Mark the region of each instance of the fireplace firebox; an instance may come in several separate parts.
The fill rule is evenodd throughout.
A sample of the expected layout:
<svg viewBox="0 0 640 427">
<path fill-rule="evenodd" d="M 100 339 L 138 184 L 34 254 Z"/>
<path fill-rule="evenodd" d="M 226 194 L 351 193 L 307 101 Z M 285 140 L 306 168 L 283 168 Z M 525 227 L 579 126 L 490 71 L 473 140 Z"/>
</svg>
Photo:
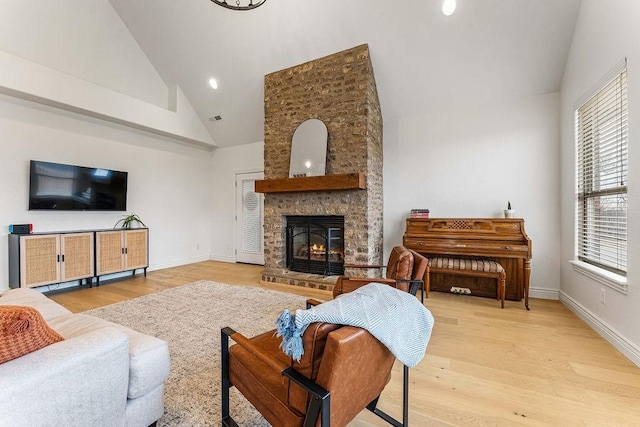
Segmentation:
<svg viewBox="0 0 640 427">
<path fill-rule="evenodd" d="M 291 271 L 323 275 L 344 275 L 344 216 L 287 216 L 286 239 L 287 268 Z"/>
</svg>

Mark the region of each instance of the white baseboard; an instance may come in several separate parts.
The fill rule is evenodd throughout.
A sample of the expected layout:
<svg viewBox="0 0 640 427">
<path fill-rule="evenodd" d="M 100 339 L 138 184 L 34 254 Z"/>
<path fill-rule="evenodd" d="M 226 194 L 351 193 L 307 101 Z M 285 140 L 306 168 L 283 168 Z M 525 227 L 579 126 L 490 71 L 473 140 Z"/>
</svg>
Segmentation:
<svg viewBox="0 0 640 427">
<path fill-rule="evenodd" d="M 603 321 L 596 315 L 564 292 L 559 291 L 560 301 L 610 343 L 618 350 L 635 364 L 640 367 L 640 348 L 630 341 L 617 331 Z"/>
<path fill-rule="evenodd" d="M 211 256 L 210 260 L 224 262 L 235 263 L 236 261 L 234 257 L 220 254 L 211 254 Z"/>
<path fill-rule="evenodd" d="M 206 261 L 210 260 L 209 256 L 200 256 L 196 257 L 192 257 L 158 263 L 153 263 L 148 267 L 148 271 L 151 271 L 163 269 L 175 267 L 188 264 Z"/>
<path fill-rule="evenodd" d="M 532 298 L 536 298 L 554 300 L 559 300 L 559 291 L 556 289 L 531 287 L 529 290 L 529 296 Z"/>
</svg>

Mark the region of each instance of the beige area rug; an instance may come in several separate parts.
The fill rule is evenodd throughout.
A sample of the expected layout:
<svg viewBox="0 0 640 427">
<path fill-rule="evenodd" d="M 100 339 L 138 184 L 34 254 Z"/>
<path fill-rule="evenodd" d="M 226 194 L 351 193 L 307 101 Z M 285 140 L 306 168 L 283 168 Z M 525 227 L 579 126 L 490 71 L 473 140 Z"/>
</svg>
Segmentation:
<svg viewBox="0 0 640 427">
<path fill-rule="evenodd" d="M 221 421 L 220 410 L 220 328 L 228 326 L 245 335 L 250 337 L 274 328 L 277 316 L 285 309 L 304 308 L 306 299 L 299 296 L 257 288 L 236 286 L 206 281 L 200 281 L 177 288 L 92 310 L 87 313 L 162 339 L 169 343 L 171 362 L 170 374 L 165 386 L 165 415 L 158 421 L 158 426 L 219 426 Z M 241 426 L 268 426 L 268 422 L 232 387 L 231 392 L 231 414 Z"/>
</svg>

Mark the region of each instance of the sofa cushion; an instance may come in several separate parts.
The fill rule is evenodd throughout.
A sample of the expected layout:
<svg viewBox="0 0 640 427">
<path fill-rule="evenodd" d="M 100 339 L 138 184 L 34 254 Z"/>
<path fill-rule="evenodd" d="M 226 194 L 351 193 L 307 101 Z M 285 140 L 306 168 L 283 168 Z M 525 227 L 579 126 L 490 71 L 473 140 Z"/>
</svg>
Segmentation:
<svg viewBox="0 0 640 427">
<path fill-rule="evenodd" d="M 81 314 L 75 314 L 57 318 L 49 322 L 50 326 L 67 339 L 103 328 L 115 328 L 126 334 L 129 340 L 129 378 L 128 399 L 134 399 L 140 397 L 162 384 L 168 376 L 169 370 L 169 350 L 166 342 L 150 335 L 143 334 L 126 327 L 92 316 Z"/>
<path fill-rule="evenodd" d="M 63 340 L 62 336 L 48 326 L 41 314 L 35 309 L 30 307 L 7 305 L 0 305 L 0 364 L 22 356 Z"/>
<path fill-rule="evenodd" d="M 60 316 L 71 314 L 71 311 L 54 302 L 38 291 L 30 288 L 16 288 L 3 293 L 0 299 L 0 305 L 7 305 L 26 306 L 35 308 L 42 316 L 47 321 Z"/>
</svg>

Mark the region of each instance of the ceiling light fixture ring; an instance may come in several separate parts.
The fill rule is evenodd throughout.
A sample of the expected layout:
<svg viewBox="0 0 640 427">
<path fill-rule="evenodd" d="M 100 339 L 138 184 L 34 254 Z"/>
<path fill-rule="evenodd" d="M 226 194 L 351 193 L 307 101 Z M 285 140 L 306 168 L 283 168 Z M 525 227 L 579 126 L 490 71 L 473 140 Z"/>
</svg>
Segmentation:
<svg viewBox="0 0 640 427">
<path fill-rule="evenodd" d="M 220 6 L 233 10 L 245 11 L 254 9 L 260 6 L 266 2 L 266 0 L 258 0 L 254 2 L 254 0 L 249 0 L 248 5 L 241 5 L 241 0 L 236 0 L 235 5 L 227 3 L 227 0 L 210 0 L 214 3 Z"/>
</svg>

